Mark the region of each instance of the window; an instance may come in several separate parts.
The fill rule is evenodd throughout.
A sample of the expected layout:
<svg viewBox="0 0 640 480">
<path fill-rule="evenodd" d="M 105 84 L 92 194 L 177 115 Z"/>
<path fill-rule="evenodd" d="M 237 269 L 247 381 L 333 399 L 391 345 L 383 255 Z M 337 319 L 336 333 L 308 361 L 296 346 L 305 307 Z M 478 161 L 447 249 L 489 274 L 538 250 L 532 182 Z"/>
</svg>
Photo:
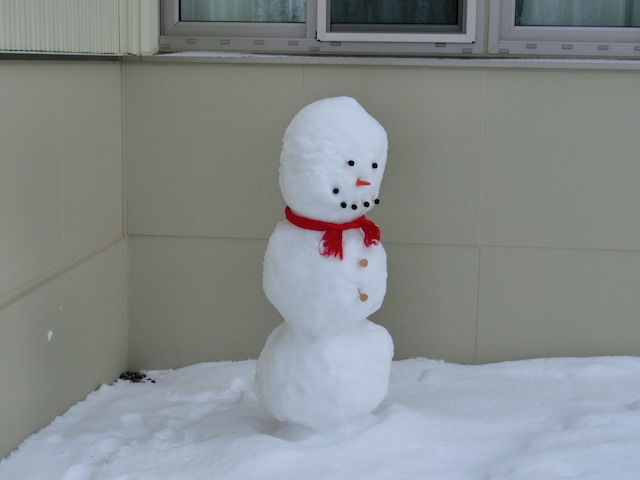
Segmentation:
<svg viewBox="0 0 640 480">
<path fill-rule="evenodd" d="M 228 1 L 194 0 L 183 0 L 179 2 L 181 20 L 186 21 L 248 22 L 297 23 L 304 23 L 306 19 L 306 1 L 300 0 L 271 2 L 266 0 L 236 0 L 232 2 Z"/>
<path fill-rule="evenodd" d="M 346 41 L 436 42 L 451 42 L 470 43 L 475 40 L 475 25 L 476 19 L 475 2 L 466 2 L 454 0 L 353 0 L 349 1 L 337 0 L 318 0 L 318 39 L 323 40 Z"/>
<path fill-rule="evenodd" d="M 162 30 L 160 41 L 162 51 L 209 50 L 262 52 L 354 54 L 463 54 L 482 53 L 482 35 L 483 27 L 480 13 L 485 0 L 203 0 L 161 0 Z"/>
<path fill-rule="evenodd" d="M 620 57 L 640 57 L 640 0 L 499 0 L 491 3 L 489 53 L 509 54 Z"/>
</svg>

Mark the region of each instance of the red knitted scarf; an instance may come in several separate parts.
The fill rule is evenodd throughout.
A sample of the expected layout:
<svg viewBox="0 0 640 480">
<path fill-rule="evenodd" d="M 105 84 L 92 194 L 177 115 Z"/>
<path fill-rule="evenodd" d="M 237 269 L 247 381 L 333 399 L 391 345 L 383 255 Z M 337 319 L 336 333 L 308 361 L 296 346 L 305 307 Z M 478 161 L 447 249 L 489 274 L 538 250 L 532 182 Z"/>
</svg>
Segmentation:
<svg viewBox="0 0 640 480">
<path fill-rule="evenodd" d="M 378 243 L 380 239 L 380 229 L 375 223 L 362 216 L 351 222 L 340 224 L 320 221 L 307 218 L 296 215 L 289 207 L 286 207 L 285 212 L 287 220 L 298 227 L 315 231 L 325 231 L 321 244 L 321 255 L 326 257 L 335 256 L 343 259 L 342 236 L 342 232 L 349 229 L 358 228 L 362 229 L 364 236 L 364 245 L 367 247 Z"/>
</svg>

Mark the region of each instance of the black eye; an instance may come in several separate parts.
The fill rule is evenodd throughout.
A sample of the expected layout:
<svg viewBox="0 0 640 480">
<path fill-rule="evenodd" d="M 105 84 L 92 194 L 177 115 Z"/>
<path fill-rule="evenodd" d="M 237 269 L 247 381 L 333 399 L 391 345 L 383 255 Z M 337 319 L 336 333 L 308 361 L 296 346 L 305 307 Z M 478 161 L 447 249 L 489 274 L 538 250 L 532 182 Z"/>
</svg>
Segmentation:
<svg viewBox="0 0 640 480">
<path fill-rule="evenodd" d="M 347 162 L 349 166 L 354 166 L 355 164 L 356 163 L 352 160 L 350 160 Z"/>
<path fill-rule="evenodd" d="M 348 205 L 344 202 L 342 202 L 341 205 L 342 208 L 346 208 L 347 206 Z"/>
<path fill-rule="evenodd" d="M 372 163 L 372 168 L 376 169 L 377 167 L 378 169 L 378 163 L 374 163 L 376 162 Z"/>
<path fill-rule="evenodd" d="M 339 189 L 338 188 L 334 188 L 333 190 L 333 194 L 337 194 L 339 193 Z"/>
</svg>

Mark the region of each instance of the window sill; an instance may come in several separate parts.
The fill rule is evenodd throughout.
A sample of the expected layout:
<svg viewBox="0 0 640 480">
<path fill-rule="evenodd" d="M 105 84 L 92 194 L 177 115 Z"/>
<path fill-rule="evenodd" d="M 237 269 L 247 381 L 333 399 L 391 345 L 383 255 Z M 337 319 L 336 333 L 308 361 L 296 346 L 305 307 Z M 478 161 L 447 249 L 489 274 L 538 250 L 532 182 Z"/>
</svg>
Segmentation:
<svg viewBox="0 0 640 480">
<path fill-rule="evenodd" d="M 161 53 L 149 56 L 126 56 L 124 61 L 135 61 L 145 63 L 191 63 L 299 65 L 355 66 L 425 67 L 460 68 L 510 68 L 600 70 L 640 70 L 640 59 L 600 59 L 570 58 L 527 58 L 477 57 L 473 58 L 439 57 L 420 58 L 415 57 L 377 56 L 301 55 L 267 54 L 236 52 L 219 52 L 196 51 L 192 52 L 183 52 Z"/>
</svg>

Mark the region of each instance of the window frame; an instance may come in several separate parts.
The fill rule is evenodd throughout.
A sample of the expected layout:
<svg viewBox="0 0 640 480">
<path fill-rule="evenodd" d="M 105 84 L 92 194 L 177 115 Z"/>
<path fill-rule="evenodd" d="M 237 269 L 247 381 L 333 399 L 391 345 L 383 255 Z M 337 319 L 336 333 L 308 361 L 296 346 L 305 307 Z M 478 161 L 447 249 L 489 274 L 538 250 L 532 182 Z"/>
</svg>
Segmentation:
<svg viewBox="0 0 640 480">
<path fill-rule="evenodd" d="M 423 43 L 471 43 L 476 41 L 475 35 L 477 14 L 477 0 L 462 0 L 461 32 L 441 33 L 432 32 L 418 33 L 377 32 L 373 33 L 368 32 L 332 31 L 330 27 L 329 10 L 330 0 L 317 0 L 317 36 L 320 41 L 345 41 L 378 42 Z"/>
<path fill-rule="evenodd" d="M 160 0 L 161 36 L 186 36 L 190 37 L 211 36 L 212 31 L 215 37 L 236 37 L 240 38 L 249 37 L 283 38 L 304 38 L 309 34 L 307 23 L 273 23 L 243 22 L 210 22 L 180 21 L 179 0 Z"/>
<path fill-rule="evenodd" d="M 516 0 L 494 0 L 490 3 L 489 20 L 489 39 L 488 50 L 489 54 L 510 55 L 578 57 L 640 57 L 640 27 L 586 27 L 564 26 L 515 26 Z"/>
<path fill-rule="evenodd" d="M 396 34 L 378 33 L 366 40 L 351 38 L 347 40 L 332 38 L 316 39 L 318 21 L 326 21 L 326 8 L 319 14 L 320 5 L 326 7 L 326 0 L 307 0 L 307 23 L 190 22 L 179 22 L 179 0 L 160 0 L 160 15 L 161 19 L 160 52 L 193 51 L 208 51 L 254 53 L 315 54 L 382 55 L 417 56 L 482 54 L 484 49 L 484 0 L 465 0 L 464 32 L 408 34 L 412 36 L 399 39 Z"/>
</svg>

